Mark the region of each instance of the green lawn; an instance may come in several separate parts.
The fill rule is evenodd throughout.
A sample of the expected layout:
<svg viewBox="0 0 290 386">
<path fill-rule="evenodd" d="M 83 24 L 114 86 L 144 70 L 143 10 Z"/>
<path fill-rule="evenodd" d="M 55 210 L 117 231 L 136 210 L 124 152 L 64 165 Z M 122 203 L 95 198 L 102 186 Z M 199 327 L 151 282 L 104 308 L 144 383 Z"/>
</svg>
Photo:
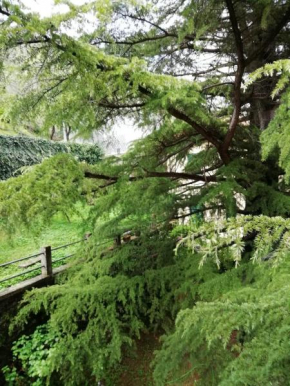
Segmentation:
<svg viewBox="0 0 290 386">
<path fill-rule="evenodd" d="M 55 219 L 48 229 L 42 231 L 39 235 L 35 236 L 27 233 L 20 233 L 9 238 L 4 232 L 0 233 L 0 264 L 34 254 L 40 251 L 40 248 L 44 246 L 50 246 L 55 247 L 69 243 L 80 239 L 84 236 L 83 221 L 82 219 L 76 216 L 69 221 L 60 216 Z M 19 262 L 5 267 L 0 267 L 0 280 L 12 275 L 22 272 L 23 268 L 18 268 Z M 76 245 L 53 252 L 53 260 L 73 253 L 80 244 L 76 244 Z M 30 277 L 40 274 L 40 270 L 14 279 L 8 282 L 0 283 L 0 289 L 16 283 Z M 37 265 L 30 267 L 27 270 L 37 267 Z"/>
<path fill-rule="evenodd" d="M 13 136 L 21 135 L 30 136 L 30 137 L 33 136 L 28 130 L 22 129 L 17 131 L 10 128 L 8 128 L 0 127 L 0 135 Z"/>
</svg>

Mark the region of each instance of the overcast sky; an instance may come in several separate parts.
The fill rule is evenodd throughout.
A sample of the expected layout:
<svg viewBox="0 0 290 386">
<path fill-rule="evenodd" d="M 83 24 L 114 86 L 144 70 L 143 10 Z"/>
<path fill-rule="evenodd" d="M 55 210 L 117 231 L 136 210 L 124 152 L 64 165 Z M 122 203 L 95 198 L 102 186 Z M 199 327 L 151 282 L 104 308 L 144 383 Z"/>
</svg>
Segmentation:
<svg viewBox="0 0 290 386">
<path fill-rule="evenodd" d="M 126 122 L 115 126 L 113 132 L 113 134 L 120 143 L 120 145 L 116 145 L 117 149 L 120 146 L 123 152 L 130 142 L 141 137 L 142 133 L 138 128 L 134 127 L 130 121 L 126 119 Z M 34 12 L 38 13 L 43 17 L 47 17 L 56 12 L 64 12 L 68 10 L 68 6 L 62 5 L 54 6 L 54 0 L 21 0 L 25 5 Z M 74 3 L 79 5 L 85 3 L 85 0 L 73 0 Z"/>
<path fill-rule="evenodd" d="M 22 0 L 23 3 L 29 8 L 33 11 L 37 12 L 42 16 L 47 17 L 45 16 L 49 16 L 54 12 L 64 12 L 68 10 L 68 7 L 65 5 L 59 5 L 55 6 L 54 4 L 54 0 Z M 80 5 L 86 2 L 85 0 L 73 0 L 72 2 L 78 5 Z"/>
<path fill-rule="evenodd" d="M 29 8 L 34 11 L 39 13 L 42 16 L 47 17 L 45 16 L 50 16 L 53 11 L 64 11 L 66 10 L 66 6 L 62 5 L 56 7 L 53 0 L 44 0 L 46 1 L 40 0 L 22 0 L 23 3 Z"/>
</svg>

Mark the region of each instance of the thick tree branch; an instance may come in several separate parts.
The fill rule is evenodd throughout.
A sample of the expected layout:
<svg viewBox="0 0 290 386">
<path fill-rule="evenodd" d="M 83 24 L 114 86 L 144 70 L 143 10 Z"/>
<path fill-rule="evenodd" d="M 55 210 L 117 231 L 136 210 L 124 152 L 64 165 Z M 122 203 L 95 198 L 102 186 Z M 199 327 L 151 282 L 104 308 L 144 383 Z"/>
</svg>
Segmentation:
<svg viewBox="0 0 290 386">
<path fill-rule="evenodd" d="M 216 176 L 213 175 L 209 176 L 194 174 L 190 173 L 176 172 L 170 171 L 168 172 L 150 171 L 145 170 L 145 176 L 131 176 L 127 179 L 130 181 L 134 181 L 139 180 L 145 178 L 160 178 L 181 179 L 206 182 L 216 182 Z M 86 170 L 84 174 L 86 178 L 88 178 L 109 181 L 109 185 L 110 185 L 118 181 L 119 177 L 115 176 L 110 176 L 87 171 Z"/>
<path fill-rule="evenodd" d="M 234 35 L 237 52 L 238 60 L 238 62 L 244 62 L 244 58 L 243 45 L 241 34 L 233 5 L 232 0 L 225 0 L 229 12 L 230 18 L 230 20 L 232 27 Z"/>
<path fill-rule="evenodd" d="M 17 40 L 16 45 L 20 46 L 21 45 L 30 44 L 48 43 L 50 42 L 50 38 L 49 37 L 45 35 L 42 39 L 37 38 L 25 41 L 21 40 L 18 41 Z"/>
<path fill-rule="evenodd" d="M 234 35 L 237 53 L 237 69 L 235 77 L 234 88 L 234 109 L 226 136 L 220 149 L 220 153 L 226 161 L 227 164 L 230 160 L 228 153 L 228 149 L 234 136 L 239 121 L 239 117 L 241 109 L 241 84 L 244 71 L 245 67 L 245 62 L 243 48 L 243 44 L 241 34 L 233 5 L 232 0 L 225 0 L 226 2 Z"/>
<path fill-rule="evenodd" d="M 5 15 L 3 16 L 8 16 L 8 17 L 12 15 L 7 11 L 5 10 L 0 6 L 0 14 Z"/>
<path fill-rule="evenodd" d="M 114 177 L 102 174 L 94 173 L 93 172 L 85 171 L 85 177 L 88 178 L 104 180 L 111 181 L 117 181 L 118 179 L 118 177 Z"/>
<path fill-rule="evenodd" d="M 98 101 L 98 105 L 105 108 L 113 109 L 117 109 L 136 108 L 140 108 L 145 106 L 147 104 L 144 102 L 128 104 L 121 104 L 105 101 L 100 101 L 99 103 Z"/>
<path fill-rule="evenodd" d="M 179 110 L 175 107 L 171 106 L 167 108 L 168 113 L 174 117 L 187 123 L 198 133 L 205 139 L 213 145 L 218 149 L 220 148 L 220 142 L 210 133 L 199 124 L 192 119 L 183 112 Z M 151 92 L 143 86 L 139 85 L 138 90 L 142 93 L 148 96 L 151 96 Z"/>
<path fill-rule="evenodd" d="M 176 108 L 172 106 L 167 109 L 168 112 L 174 117 L 187 123 L 197 131 L 203 138 L 207 140 L 212 144 L 218 149 L 220 146 L 220 142 L 206 130 L 200 125 L 189 117 L 184 113 Z"/>
</svg>

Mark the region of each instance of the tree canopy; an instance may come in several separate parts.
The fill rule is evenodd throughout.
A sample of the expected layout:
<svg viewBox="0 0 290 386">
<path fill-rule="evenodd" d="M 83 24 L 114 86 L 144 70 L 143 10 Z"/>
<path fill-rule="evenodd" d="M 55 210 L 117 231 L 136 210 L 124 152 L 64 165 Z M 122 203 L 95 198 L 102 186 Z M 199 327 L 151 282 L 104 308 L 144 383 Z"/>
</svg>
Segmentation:
<svg viewBox="0 0 290 386">
<path fill-rule="evenodd" d="M 165 332 L 164 344 L 154 360 L 156 385 L 179 384 L 192 375 L 202 385 L 284 385 L 290 383 L 287 368 L 289 362 L 287 333 L 289 328 L 288 305 L 289 224 L 287 219 L 290 211 L 289 185 L 290 165 L 288 133 L 289 105 L 289 54 L 290 0 L 248 0 L 241 2 L 229 0 L 103 1 L 94 1 L 78 6 L 69 1 L 58 1 L 67 5 L 67 13 L 42 19 L 36 14 L 27 12 L 19 2 L 1 0 L 0 4 L 1 26 L 0 46 L 2 79 L 8 84 L 16 73 L 21 81 L 21 89 L 6 106 L 3 117 L 13 124 L 24 120 L 34 123 L 41 115 L 44 130 L 65 122 L 82 133 L 108 128 L 126 116 L 144 129 L 144 137 L 133 144 L 125 156 L 107 158 L 95 165 L 80 164 L 69 155 L 57 156 L 45 161 L 31 172 L 1 183 L 0 212 L 6 229 L 15 230 L 19 225 L 40 226 L 59 211 L 70 211 L 77 200 L 92 206 L 86 226 L 91 228 L 93 234 L 88 246 L 81 251 L 73 266 L 58 286 L 30 291 L 15 323 L 25 324 L 31 313 L 46 312 L 48 321 L 46 329 L 59 338 L 53 343 L 44 368 L 38 377 L 53 384 L 56 374 L 63 384 L 82 384 L 109 379 L 110 371 L 121 358 L 123 346 L 132 342 L 145 329 L 161 329 Z M 127 231 L 135 235 L 132 241 L 117 244 L 108 250 L 98 246 L 101 241 L 117 238 Z M 48 193 L 48 178 L 56 187 L 54 194 Z M 178 219 L 189 217 L 189 225 L 179 226 Z M 13 70 L 11 60 L 17 64 Z"/>
</svg>

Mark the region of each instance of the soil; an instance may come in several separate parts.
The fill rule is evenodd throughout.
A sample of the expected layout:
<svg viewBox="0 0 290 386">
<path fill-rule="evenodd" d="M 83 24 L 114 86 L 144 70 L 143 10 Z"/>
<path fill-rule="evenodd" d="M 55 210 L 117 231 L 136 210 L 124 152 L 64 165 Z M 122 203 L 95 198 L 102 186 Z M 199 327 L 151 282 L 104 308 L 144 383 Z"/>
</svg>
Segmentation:
<svg viewBox="0 0 290 386">
<path fill-rule="evenodd" d="M 160 348 L 159 336 L 151 333 L 144 334 L 136 342 L 135 348 L 127 349 L 125 353 L 122 362 L 115 375 L 115 380 L 112 384 L 112 386 L 153 386 L 153 381 L 151 363 L 154 357 L 154 351 Z"/>
<path fill-rule="evenodd" d="M 150 366 L 154 358 L 154 351 L 159 349 L 161 346 L 160 339 L 160 335 L 149 333 L 143 333 L 140 338 L 136 343 L 134 350 L 133 348 L 127 349 L 124 353 L 123 360 L 112 376 L 111 382 L 105 384 L 107 386 L 154 386 L 153 377 L 153 368 Z M 185 380 L 175 384 L 171 383 L 170 386 L 194 386 L 199 377 L 194 372 Z M 189 363 L 185 368 L 185 374 L 190 368 Z"/>
</svg>

